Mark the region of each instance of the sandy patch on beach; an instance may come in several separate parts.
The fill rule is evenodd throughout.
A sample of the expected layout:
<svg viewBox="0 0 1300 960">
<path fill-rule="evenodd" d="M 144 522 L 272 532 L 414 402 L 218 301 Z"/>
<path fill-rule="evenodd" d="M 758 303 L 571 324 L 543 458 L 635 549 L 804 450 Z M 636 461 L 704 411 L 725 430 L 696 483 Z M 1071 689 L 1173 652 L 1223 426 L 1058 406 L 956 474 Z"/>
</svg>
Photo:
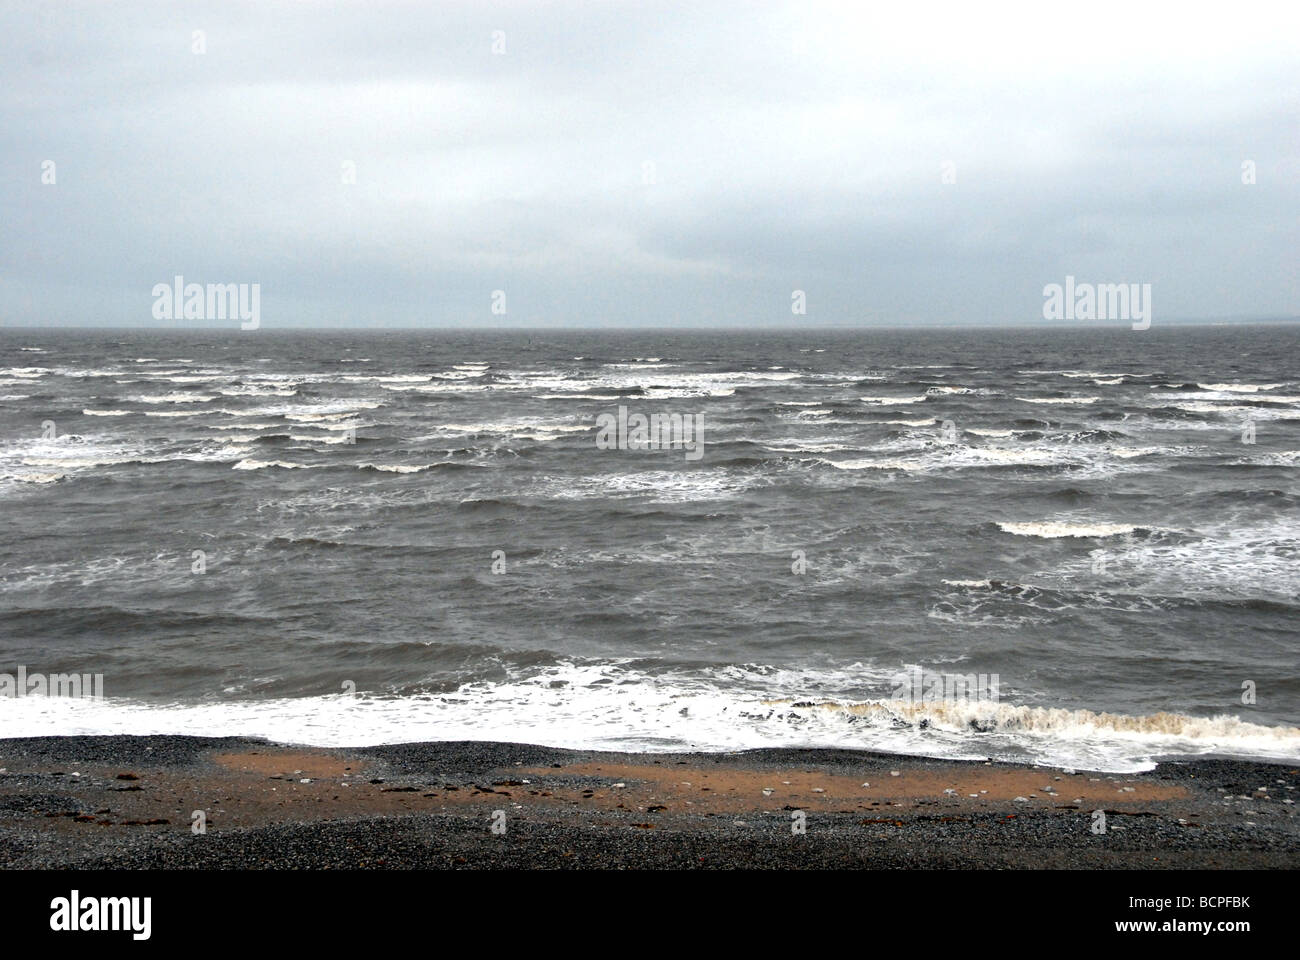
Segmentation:
<svg viewBox="0 0 1300 960">
<path fill-rule="evenodd" d="M 341 777 L 357 768 L 358 764 L 340 757 L 311 750 L 262 751 L 219 754 L 212 758 L 213 762 L 232 771 L 257 773 L 266 776 L 281 775 L 296 775 L 309 778 Z"/>
<path fill-rule="evenodd" d="M 1049 807 L 1077 803 L 1093 806 L 1129 805 L 1182 798 L 1187 792 L 1180 786 L 1148 783 L 1121 777 L 1063 773 L 1049 769 L 987 767 L 979 766 L 943 770 L 911 769 L 901 761 L 895 776 L 887 769 L 866 775 L 868 779 L 801 769 L 752 770 L 675 765 L 590 763 L 527 771 L 529 777 L 560 776 L 606 780 L 612 784 L 558 789 L 551 791 L 560 799 L 602 802 L 615 800 L 626 805 L 659 806 L 673 812 L 719 812 L 738 813 L 791 808 L 810 809 L 862 809 L 876 806 L 913 807 L 922 802 L 945 801 L 961 806 L 988 804 Z"/>
<path fill-rule="evenodd" d="M 44 829 L 72 833 L 110 828 L 189 831 L 196 810 L 204 811 L 209 831 L 279 824 L 458 811 L 487 816 L 492 810 L 610 813 L 696 817 L 750 815 L 796 810 L 851 813 L 885 818 L 920 808 L 944 814 L 1062 808 L 1134 810 L 1142 805 L 1187 797 L 1185 787 L 1116 775 L 1066 773 L 1054 769 L 975 765 L 935 766 L 900 758 L 897 764 L 855 776 L 798 766 L 763 765 L 758 768 L 650 759 L 634 763 L 579 762 L 529 768 L 503 767 L 474 778 L 430 772 L 420 777 L 392 776 L 374 759 L 326 749 L 269 747 L 257 750 L 214 753 L 201 766 L 120 768 L 96 764 L 79 764 L 80 777 L 62 779 L 62 786 L 81 801 L 79 805 L 51 800 L 32 812 L 32 821 Z M 45 794 L 48 783 L 31 789 Z"/>
</svg>

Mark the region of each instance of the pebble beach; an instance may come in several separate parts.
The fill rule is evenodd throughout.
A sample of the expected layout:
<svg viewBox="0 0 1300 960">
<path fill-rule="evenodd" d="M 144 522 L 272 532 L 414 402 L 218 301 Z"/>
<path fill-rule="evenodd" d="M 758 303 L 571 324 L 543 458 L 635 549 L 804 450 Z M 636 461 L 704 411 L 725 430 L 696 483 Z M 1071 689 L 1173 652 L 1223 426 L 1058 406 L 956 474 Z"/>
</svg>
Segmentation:
<svg viewBox="0 0 1300 960">
<path fill-rule="evenodd" d="M 66 736 L 0 740 L 0 866 L 6 869 L 1021 869 L 1280 869 L 1294 866 L 1300 846 L 1294 803 L 1300 770 L 1290 765 L 1208 758 L 1161 763 L 1148 772 L 1120 774 L 985 761 L 953 761 L 854 751 L 777 749 L 724 753 L 642 754 L 568 750 L 495 742 L 436 742 L 344 749 L 300 747 L 255 739 L 163 736 Z"/>
</svg>

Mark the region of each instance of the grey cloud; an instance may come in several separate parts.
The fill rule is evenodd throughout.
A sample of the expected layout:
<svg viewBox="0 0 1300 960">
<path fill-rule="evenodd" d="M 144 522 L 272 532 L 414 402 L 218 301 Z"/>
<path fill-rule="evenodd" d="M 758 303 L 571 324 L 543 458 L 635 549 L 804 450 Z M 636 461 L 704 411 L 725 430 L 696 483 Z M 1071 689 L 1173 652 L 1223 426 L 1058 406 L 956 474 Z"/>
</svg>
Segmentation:
<svg viewBox="0 0 1300 960">
<path fill-rule="evenodd" d="M 1072 21 L 981 21 L 960 10 L 726 4 L 356 4 L 278 3 L 0 6 L 0 215 L 0 320 L 6 323 L 149 324 L 150 287 L 179 273 L 201 282 L 261 282 L 264 325 L 499 325 L 488 309 L 492 289 L 507 289 L 512 324 L 788 324 L 790 290 L 807 289 L 810 323 L 1036 322 L 1042 286 L 1066 275 L 1155 283 L 1157 319 L 1299 314 L 1294 276 L 1300 229 L 1297 63 L 1281 40 L 1287 24 L 1234 25 L 1215 45 L 1215 25 L 1182 24 L 1182 43 L 1157 43 L 1141 58 L 1143 19 L 1088 24 L 1071 62 Z M 207 54 L 190 53 L 191 30 L 206 31 Z M 58 184 L 41 184 L 42 161 L 57 162 Z M 1258 184 L 1241 184 L 1243 161 L 1257 164 Z M 491 54 L 492 31 L 505 31 L 506 55 Z M 355 164 L 357 183 L 340 183 L 343 162 Z M 956 184 L 940 182 L 946 161 L 955 164 Z"/>
</svg>

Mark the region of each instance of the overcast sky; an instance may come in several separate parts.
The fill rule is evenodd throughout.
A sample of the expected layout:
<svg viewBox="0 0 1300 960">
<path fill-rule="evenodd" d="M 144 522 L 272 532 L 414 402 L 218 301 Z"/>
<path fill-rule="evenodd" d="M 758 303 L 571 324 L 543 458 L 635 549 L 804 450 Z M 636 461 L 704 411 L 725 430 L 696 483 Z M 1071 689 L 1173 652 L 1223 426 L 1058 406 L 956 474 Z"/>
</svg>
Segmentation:
<svg viewBox="0 0 1300 960">
<path fill-rule="evenodd" d="M 528 3 L 131 2 L 70 4 L 19 2 L 0 4 L 0 321 L 10 325 L 154 325 L 152 288 L 159 282 L 260 283 L 262 327 L 1042 323 L 1043 285 L 1065 281 L 1152 283 L 1154 319 L 1300 315 L 1300 4 L 1149 4 L 984 4 Z M 791 315 L 793 290 L 806 291 L 807 315 Z M 494 290 L 505 291 L 505 316 L 492 314 Z"/>
</svg>

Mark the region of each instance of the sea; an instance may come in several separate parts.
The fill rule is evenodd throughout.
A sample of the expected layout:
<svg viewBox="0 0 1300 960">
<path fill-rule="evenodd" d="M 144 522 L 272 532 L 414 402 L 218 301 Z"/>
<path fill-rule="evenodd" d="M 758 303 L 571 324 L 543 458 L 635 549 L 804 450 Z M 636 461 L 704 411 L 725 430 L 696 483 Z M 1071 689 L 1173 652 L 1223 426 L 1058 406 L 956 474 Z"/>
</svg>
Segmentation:
<svg viewBox="0 0 1300 960">
<path fill-rule="evenodd" d="M 318 746 L 480 739 L 649 752 L 825 747 L 1134 771 L 1164 759 L 1221 756 L 1300 760 L 1300 325 L 1093 326 L 740 331 L 0 329 L 0 695 L 0 737 L 63 734 L 249 735 Z M 86 675 L 87 687 L 17 689 L 23 675 Z"/>
</svg>

